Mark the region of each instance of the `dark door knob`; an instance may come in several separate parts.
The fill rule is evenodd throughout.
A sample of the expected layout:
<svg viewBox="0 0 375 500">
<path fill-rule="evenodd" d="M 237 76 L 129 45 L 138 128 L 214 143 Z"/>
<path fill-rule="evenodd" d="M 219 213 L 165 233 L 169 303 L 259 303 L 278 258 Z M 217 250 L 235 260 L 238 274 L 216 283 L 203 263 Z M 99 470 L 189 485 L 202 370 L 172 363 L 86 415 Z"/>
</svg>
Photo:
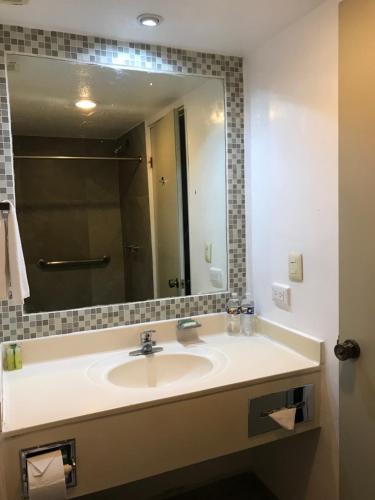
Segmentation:
<svg viewBox="0 0 375 500">
<path fill-rule="evenodd" d="M 169 279 L 168 282 L 170 288 L 179 288 L 180 284 L 178 278 L 174 278 L 176 279 Z"/>
<path fill-rule="evenodd" d="M 335 356 L 341 361 L 345 361 L 349 359 L 357 359 L 360 355 L 360 348 L 357 342 L 353 340 L 347 340 L 342 343 L 337 343 L 334 349 Z"/>
</svg>

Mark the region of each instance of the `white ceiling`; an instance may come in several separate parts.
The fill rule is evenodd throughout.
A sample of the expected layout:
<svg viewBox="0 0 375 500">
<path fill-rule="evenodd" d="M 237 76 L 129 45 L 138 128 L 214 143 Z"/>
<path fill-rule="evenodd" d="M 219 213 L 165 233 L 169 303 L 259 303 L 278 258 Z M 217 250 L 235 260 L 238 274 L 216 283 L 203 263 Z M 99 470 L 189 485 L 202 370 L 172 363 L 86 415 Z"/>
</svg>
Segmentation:
<svg viewBox="0 0 375 500">
<path fill-rule="evenodd" d="M 35 136 L 116 139 L 139 123 L 154 116 L 162 110 L 206 82 L 208 78 L 185 75 L 172 75 L 111 68 L 95 65 L 73 63 L 51 58 L 20 55 L 9 55 L 7 60 L 12 128 L 13 135 L 30 135 Z M 75 102 L 81 98 L 92 98 L 98 105 L 93 111 L 85 112 L 75 107 Z M 223 81 L 218 79 L 217 84 L 223 88 Z"/>
<path fill-rule="evenodd" d="M 260 44 L 325 0 L 30 0 L 29 4 L 22 6 L 0 5 L 0 23 L 11 24 L 89 34 L 95 34 L 111 38 L 155 43 L 182 48 L 245 56 L 255 47 Z M 151 12 L 164 16 L 164 22 L 156 28 L 148 28 L 138 25 L 135 18 L 142 12 Z"/>
</svg>

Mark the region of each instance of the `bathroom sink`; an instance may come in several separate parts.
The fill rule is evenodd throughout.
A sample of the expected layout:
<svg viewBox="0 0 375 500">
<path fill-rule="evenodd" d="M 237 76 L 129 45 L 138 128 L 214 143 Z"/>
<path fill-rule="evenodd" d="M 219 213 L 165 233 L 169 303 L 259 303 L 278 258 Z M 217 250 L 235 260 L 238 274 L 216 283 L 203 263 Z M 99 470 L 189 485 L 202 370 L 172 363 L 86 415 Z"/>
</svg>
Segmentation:
<svg viewBox="0 0 375 500">
<path fill-rule="evenodd" d="M 202 377 L 212 371 L 214 365 L 209 359 L 202 356 L 187 354 L 167 354 L 165 355 L 154 355 L 146 356 L 140 359 L 132 360 L 116 367 L 109 371 L 107 375 L 108 380 L 112 383 L 120 386 L 137 388 L 163 386 L 182 380 L 186 381 Z"/>
<path fill-rule="evenodd" d="M 189 349 L 192 352 L 183 352 L 183 349 L 176 349 L 146 356 L 131 358 L 126 354 L 116 354 L 91 366 L 87 373 L 90 378 L 96 382 L 109 383 L 115 386 L 130 389 L 142 389 L 164 387 L 173 384 L 184 384 L 214 374 L 223 367 L 226 361 L 226 356 L 222 353 L 215 350 L 204 348 Z"/>
</svg>

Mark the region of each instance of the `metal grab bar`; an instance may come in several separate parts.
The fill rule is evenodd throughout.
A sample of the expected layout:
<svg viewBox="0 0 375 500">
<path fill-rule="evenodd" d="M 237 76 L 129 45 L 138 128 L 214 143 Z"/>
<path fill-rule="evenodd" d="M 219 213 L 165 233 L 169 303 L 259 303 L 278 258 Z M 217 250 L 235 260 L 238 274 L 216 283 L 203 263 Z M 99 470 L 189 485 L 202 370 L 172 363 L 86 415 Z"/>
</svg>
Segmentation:
<svg viewBox="0 0 375 500">
<path fill-rule="evenodd" d="M 94 156 L 69 156 L 37 155 L 14 155 L 14 159 L 30 159 L 47 160 L 51 159 L 56 160 L 97 160 L 120 161 L 132 161 L 142 163 L 142 156 L 130 157 L 116 157 Z"/>
<path fill-rule="evenodd" d="M 43 269 L 51 269 L 71 267 L 87 267 L 105 265 L 109 263 L 111 259 L 110 256 L 102 256 L 104 257 L 90 259 L 78 260 L 71 260 L 51 261 L 47 261 L 43 258 L 38 261 L 38 266 Z"/>
</svg>

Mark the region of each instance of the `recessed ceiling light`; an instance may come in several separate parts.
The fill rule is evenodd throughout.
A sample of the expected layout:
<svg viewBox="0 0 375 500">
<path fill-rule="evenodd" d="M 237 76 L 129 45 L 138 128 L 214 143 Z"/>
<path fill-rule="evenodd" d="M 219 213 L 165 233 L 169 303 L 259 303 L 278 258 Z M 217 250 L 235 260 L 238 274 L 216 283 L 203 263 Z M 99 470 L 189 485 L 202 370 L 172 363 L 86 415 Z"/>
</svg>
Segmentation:
<svg viewBox="0 0 375 500">
<path fill-rule="evenodd" d="M 155 27 L 159 25 L 162 21 L 164 19 L 160 16 L 156 14 L 148 14 L 144 13 L 146 14 L 142 14 L 137 17 L 138 22 L 143 26 L 150 27 Z"/>
<path fill-rule="evenodd" d="M 96 107 L 96 103 L 93 101 L 89 99 L 81 99 L 75 103 L 76 107 L 77 107 L 84 110 L 91 110 L 95 108 Z"/>
</svg>

